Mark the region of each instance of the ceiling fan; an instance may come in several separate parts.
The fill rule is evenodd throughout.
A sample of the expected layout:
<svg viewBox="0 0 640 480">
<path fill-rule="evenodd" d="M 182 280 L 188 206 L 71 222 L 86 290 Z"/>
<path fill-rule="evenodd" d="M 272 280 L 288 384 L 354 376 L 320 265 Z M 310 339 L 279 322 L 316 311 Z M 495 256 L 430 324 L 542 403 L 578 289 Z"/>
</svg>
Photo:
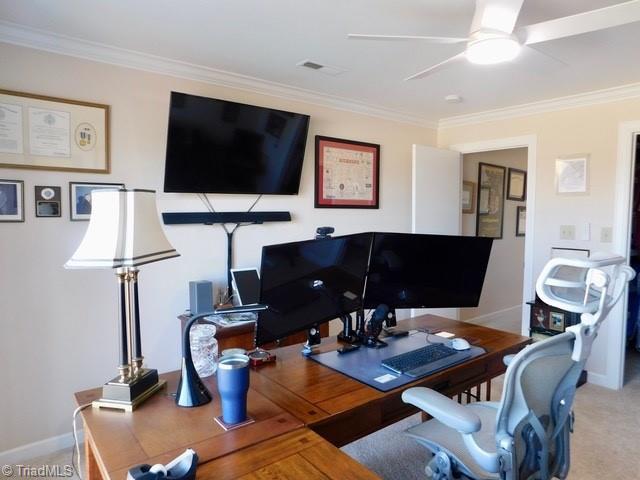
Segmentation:
<svg viewBox="0 0 640 480">
<path fill-rule="evenodd" d="M 456 55 L 406 78 L 405 80 L 422 78 L 450 65 L 465 59 L 474 64 L 496 64 L 512 60 L 519 55 L 523 47 L 553 40 L 640 21 L 640 0 L 633 0 L 602 8 L 521 27 L 514 28 L 524 0 L 476 0 L 476 7 L 468 38 L 413 35 L 389 35 L 349 34 L 347 38 L 366 40 L 418 40 L 432 43 L 455 44 L 466 44 L 464 49 Z"/>
</svg>

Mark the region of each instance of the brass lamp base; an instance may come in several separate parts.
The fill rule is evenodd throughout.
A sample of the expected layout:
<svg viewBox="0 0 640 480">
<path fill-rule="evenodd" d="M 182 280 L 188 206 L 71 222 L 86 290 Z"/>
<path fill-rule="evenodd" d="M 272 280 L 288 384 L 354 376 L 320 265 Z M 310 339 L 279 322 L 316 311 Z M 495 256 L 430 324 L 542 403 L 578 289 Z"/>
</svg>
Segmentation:
<svg viewBox="0 0 640 480">
<path fill-rule="evenodd" d="M 124 382 L 120 382 L 118 378 L 114 378 L 103 386 L 102 398 L 91 403 L 94 408 L 103 408 L 116 409 L 130 412 L 167 384 L 165 380 L 159 380 L 157 370 L 153 369 L 143 369 L 139 375 L 128 381 Z"/>
</svg>

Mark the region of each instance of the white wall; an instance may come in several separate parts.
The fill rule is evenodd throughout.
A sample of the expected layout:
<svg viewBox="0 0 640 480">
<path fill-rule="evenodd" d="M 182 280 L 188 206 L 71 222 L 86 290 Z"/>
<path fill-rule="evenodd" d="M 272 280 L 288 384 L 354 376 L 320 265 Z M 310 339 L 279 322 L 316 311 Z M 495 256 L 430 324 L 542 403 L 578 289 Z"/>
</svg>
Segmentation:
<svg viewBox="0 0 640 480">
<path fill-rule="evenodd" d="M 509 309 L 509 318 L 513 318 L 514 331 L 520 331 L 521 311 L 518 307 L 522 302 L 524 251 L 524 237 L 515 237 L 517 208 L 526 203 L 506 199 L 508 167 L 527 171 L 527 148 L 517 148 L 467 154 L 463 155 L 463 180 L 474 182 L 477 194 L 479 163 L 487 163 L 505 167 L 505 195 L 504 200 L 503 235 L 501 239 L 494 240 L 479 306 L 475 308 L 460 308 L 460 320 L 469 320 L 482 316 L 485 321 L 494 313 Z M 462 214 L 462 235 L 476 236 L 477 204 L 475 214 Z"/>
<path fill-rule="evenodd" d="M 236 267 L 259 266 L 261 245 L 313 237 L 316 226 L 333 225 L 338 235 L 365 230 L 410 231 L 411 144 L 436 144 L 435 130 L 277 98 L 0 44 L 0 88 L 111 105 L 111 136 L 112 174 L 100 175 L 0 169 L 0 178 L 25 180 L 26 222 L 19 224 L 0 224 L 0 386 L 0 452 L 70 431 L 73 392 L 93 387 L 114 376 L 117 357 L 117 288 L 112 271 L 67 271 L 62 268 L 81 240 L 88 223 L 69 221 L 68 181 L 123 182 L 129 187 L 158 189 L 159 211 L 204 211 L 195 195 L 161 193 L 162 187 L 169 95 L 174 90 L 311 114 L 310 130 L 299 196 L 265 196 L 255 210 L 290 210 L 294 221 L 247 227 L 236 232 Z M 142 267 L 140 283 L 143 341 L 147 364 L 165 372 L 179 367 L 179 328 L 176 316 L 188 306 L 188 280 L 209 279 L 225 284 L 225 235 L 220 227 L 190 226 L 169 226 L 164 230 L 182 257 Z M 375 210 L 313 209 L 313 142 L 316 134 L 347 138 L 381 144 L 381 209 Z M 63 218 L 34 218 L 34 185 L 61 185 L 63 192 Z M 219 211 L 248 209 L 255 196 L 210 196 Z"/>
<path fill-rule="evenodd" d="M 616 165 L 619 126 L 621 122 L 640 120 L 640 99 L 633 98 L 627 100 L 568 109 L 439 129 L 438 144 L 444 148 L 450 145 L 462 144 L 535 134 L 537 141 L 536 149 L 535 234 L 533 269 L 536 278 L 549 256 L 551 247 L 587 248 L 593 251 L 611 251 L 618 240 L 614 234 L 613 243 L 604 243 L 600 241 L 601 228 L 612 227 L 614 219 L 614 201 L 617 188 Z M 590 182 L 588 195 L 560 196 L 555 193 L 554 177 L 555 159 L 559 156 L 579 153 L 590 154 L 589 172 Z M 618 382 L 616 364 L 620 354 L 608 346 L 616 344 L 615 338 L 620 334 L 610 330 L 616 322 L 609 319 L 602 327 L 587 365 L 590 381 L 614 388 Z M 577 238 L 573 240 L 559 240 L 560 225 L 575 225 Z M 580 234 L 586 223 L 591 223 L 591 240 L 582 240 Z M 616 252 L 624 255 L 628 252 Z"/>
</svg>

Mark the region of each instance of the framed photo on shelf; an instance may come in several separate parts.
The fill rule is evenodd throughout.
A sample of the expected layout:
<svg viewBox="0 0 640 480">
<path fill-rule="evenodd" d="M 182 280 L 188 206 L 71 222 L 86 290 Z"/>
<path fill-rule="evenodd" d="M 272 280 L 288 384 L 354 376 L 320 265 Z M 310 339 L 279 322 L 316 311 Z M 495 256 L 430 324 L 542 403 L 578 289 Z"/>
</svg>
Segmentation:
<svg viewBox="0 0 640 480">
<path fill-rule="evenodd" d="M 526 233 L 526 206 L 518 206 L 516 216 L 516 237 L 524 237 Z"/>
<path fill-rule="evenodd" d="M 120 189 L 124 188 L 124 184 L 114 183 L 99 183 L 77 182 L 69 182 L 70 212 L 70 221 L 87 221 L 90 219 L 91 209 L 91 193 L 96 190 L 112 189 L 116 188 Z"/>
<path fill-rule="evenodd" d="M 24 182 L 20 180 L 0 180 L 0 222 L 24 222 Z"/>
<path fill-rule="evenodd" d="M 507 195 L 507 200 L 524 201 L 526 197 L 526 181 L 527 175 L 526 171 L 512 168 L 508 168 Z"/>
<path fill-rule="evenodd" d="M 475 190 L 475 183 L 470 181 L 463 181 L 462 198 L 462 214 L 471 214 L 475 213 L 475 203 L 476 199 Z"/>
<path fill-rule="evenodd" d="M 565 327 L 565 314 L 560 312 L 550 311 L 549 329 L 554 331 L 563 332 Z"/>
<path fill-rule="evenodd" d="M 502 166 L 493 165 L 484 163 L 479 163 L 478 180 L 478 214 L 476 218 L 476 235 L 480 237 L 487 237 L 497 239 L 501 239 L 503 235 L 504 201 L 505 178 L 506 168 Z"/>
<path fill-rule="evenodd" d="M 61 187 L 57 186 L 35 186 L 35 207 L 36 217 L 61 217 Z"/>
<path fill-rule="evenodd" d="M 315 136 L 315 208 L 362 208 L 375 209 L 379 208 L 379 181 L 380 159 L 380 145 L 336 138 L 321 136 Z"/>
<path fill-rule="evenodd" d="M 3 133 L 3 140 L 0 146 L 0 167 L 78 172 L 110 173 L 109 142 L 109 106 L 105 105 L 0 89 L 0 129 Z"/>
</svg>

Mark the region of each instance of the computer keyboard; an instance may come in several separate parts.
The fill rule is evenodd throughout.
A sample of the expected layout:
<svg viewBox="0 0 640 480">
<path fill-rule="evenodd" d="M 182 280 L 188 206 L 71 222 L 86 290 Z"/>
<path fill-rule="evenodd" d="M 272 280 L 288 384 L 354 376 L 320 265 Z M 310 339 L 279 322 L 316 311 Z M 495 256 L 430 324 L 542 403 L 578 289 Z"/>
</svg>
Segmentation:
<svg viewBox="0 0 640 480">
<path fill-rule="evenodd" d="M 442 369 L 460 362 L 466 359 L 471 355 L 471 351 L 459 351 L 440 343 L 434 343 L 421 348 L 388 358 L 381 361 L 382 366 L 399 374 L 403 374 L 413 377 L 420 377 Z"/>
</svg>

